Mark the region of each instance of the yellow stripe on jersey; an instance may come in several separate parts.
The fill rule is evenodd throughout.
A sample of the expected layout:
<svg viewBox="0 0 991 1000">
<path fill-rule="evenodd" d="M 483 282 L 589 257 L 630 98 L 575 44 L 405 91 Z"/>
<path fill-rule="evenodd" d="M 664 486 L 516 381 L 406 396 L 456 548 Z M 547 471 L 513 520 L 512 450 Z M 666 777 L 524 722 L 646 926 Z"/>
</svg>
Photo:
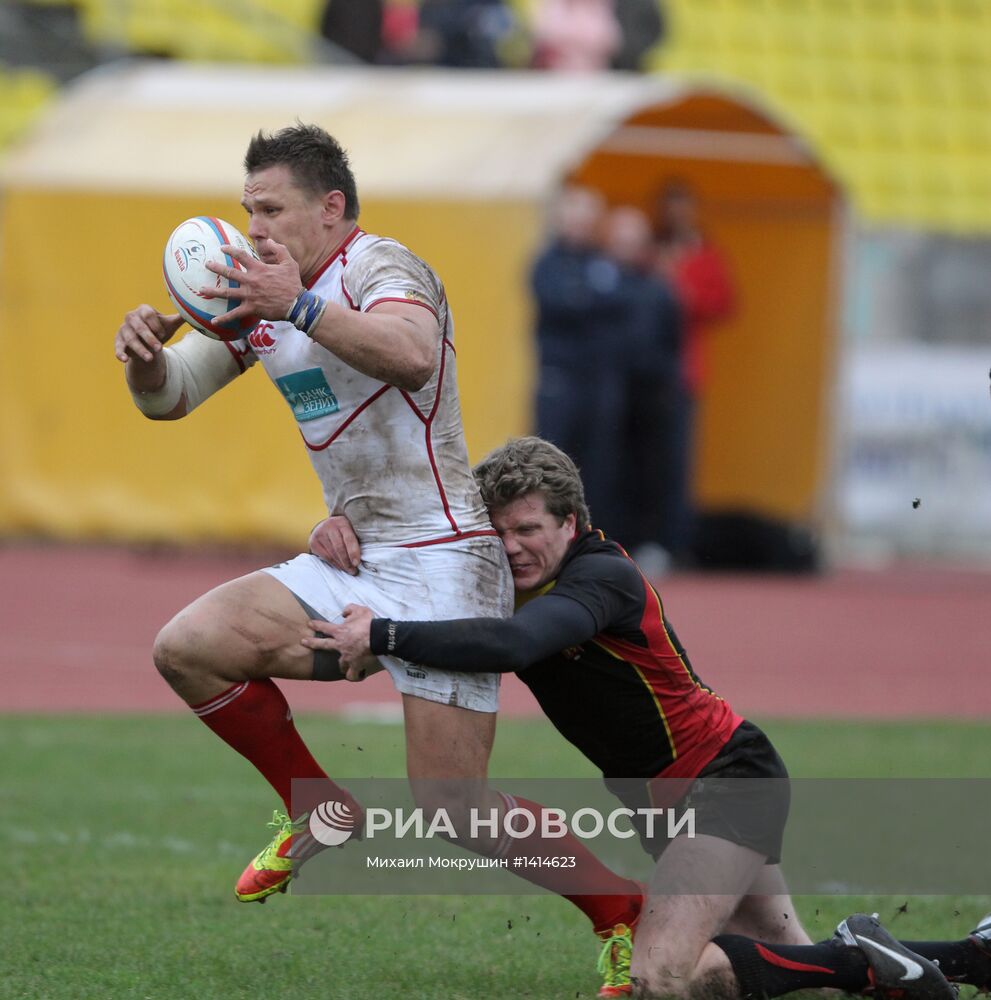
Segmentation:
<svg viewBox="0 0 991 1000">
<path fill-rule="evenodd" d="M 663 610 L 663 603 L 653 586 L 644 578 L 649 594 L 655 600 L 660 623 L 666 639 L 672 651 L 676 652 L 677 657 L 683 668 L 696 688 L 710 695 L 720 701 L 724 701 L 724 699 L 707 686 L 703 684 L 693 672 L 685 661 L 683 654 L 678 652 L 669 632 Z"/>
<path fill-rule="evenodd" d="M 529 602 L 550 592 L 554 587 L 556 583 L 555 579 L 534 590 L 522 593 L 516 592 L 514 605 L 516 610 L 518 610 Z"/>
</svg>

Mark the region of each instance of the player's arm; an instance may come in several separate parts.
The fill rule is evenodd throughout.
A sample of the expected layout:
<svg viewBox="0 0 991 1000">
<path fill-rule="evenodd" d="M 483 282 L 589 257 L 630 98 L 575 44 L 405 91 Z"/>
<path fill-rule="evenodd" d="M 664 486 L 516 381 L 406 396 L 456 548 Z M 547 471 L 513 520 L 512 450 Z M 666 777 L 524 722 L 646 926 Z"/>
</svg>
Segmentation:
<svg viewBox="0 0 991 1000">
<path fill-rule="evenodd" d="M 480 618 L 433 622 L 399 622 L 388 619 L 373 619 L 370 625 L 370 649 L 377 655 L 390 655 L 435 668 L 465 672 L 518 672 L 563 650 L 587 641 L 600 631 L 594 617 L 583 605 L 569 598 L 548 594 L 530 601 L 508 619 Z"/>
<path fill-rule="evenodd" d="M 440 338 L 438 323 L 432 312 L 420 306 L 397 302 L 382 302 L 367 312 L 354 311 L 329 302 L 316 328 L 309 333 L 310 337 L 352 367 L 367 375 L 409 391 L 417 391 L 429 381 L 436 363 L 436 346 Z"/>
<path fill-rule="evenodd" d="M 179 407 L 179 398 L 174 399 L 164 391 L 168 373 L 164 345 L 183 324 L 179 314 L 163 315 L 149 305 L 143 304 L 126 314 L 115 336 L 114 349 L 116 358 L 125 365 L 125 379 L 137 406 L 152 419 L 174 419 L 184 415 L 185 411 Z M 142 399 L 147 409 L 142 407 Z"/>
<path fill-rule="evenodd" d="M 340 653 L 342 666 L 357 663 L 367 655 L 391 655 L 430 667 L 461 672 L 503 672 L 520 671 L 567 648 L 585 642 L 600 630 L 595 618 L 582 604 L 567 597 L 545 595 L 530 601 L 510 619 L 478 618 L 423 622 L 397 621 L 373 617 L 370 609 L 354 606 L 345 608 L 343 623 L 311 622 L 311 627 L 322 635 L 302 640 L 309 648 L 334 650 Z"/>
<path fill-rule="evenodd" d="M 164 346 L 184 322 L 178 315 L 163 315 L 150 306 L 143 305 L 127 314 L 115 340 L 115 355 L 125 366 L 125 378 L 137 408 L 152 420 L 172 420 L 185 416 L 204 400 L 235 378 L 244 369 L 228 346 L 192 331 L 174 346 Z"/>
<path fill-rule="evenodd" d="M 240 272 L 222 263 L 208 261 L 206 266 L 217 274 L 237 279 L 239 287 L 228 291 L 228 297 L 241 300 L 237 307 L 217 319 L 220 324 L 246 315 L 274 321 L 290 320 L 314 340 L 350 366 L 371 377 L 410 391 L 421 389 L 433 374 L 441 332 L 432 310 L 406 302 L 385 301 L 364 312 L 321 300 L 303 287 L 298 266 L 284 246 L 273 241 L 258 240 L 259 253 L 265 243 L 271 243 L 272 257 L 269 263 L 256 259 L 244 251 L 226 245 L 223 250 L 242 264 L 246 270 Z"/>
</svg>

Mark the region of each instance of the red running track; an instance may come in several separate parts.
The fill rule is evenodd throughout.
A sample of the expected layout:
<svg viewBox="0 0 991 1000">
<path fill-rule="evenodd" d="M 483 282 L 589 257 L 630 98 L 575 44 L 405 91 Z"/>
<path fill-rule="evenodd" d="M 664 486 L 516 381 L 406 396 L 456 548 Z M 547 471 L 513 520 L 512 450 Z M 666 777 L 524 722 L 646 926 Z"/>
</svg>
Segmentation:
<svg viewBox="0 0 991 1000">
<path fill-rule="evenodd" d="M 701 677 L 744 714 L 759 717 L 991 717 L 991 573 L 902 566 L 885 572 L 840 571 L 817 578 L 683 574 L 660 580 L 658 588 L 669 616 Z M 184 708 L 154 671 L 149 652 L 158 628 L 189 601 L 216 584 L 281 558 L 284 554 L 199 554 L 107 548 L 11 545 L 0 548 L 0 712 L 158 712 Z M 387 713 L 398 710 L 398 698 L 384 674 L 361 684 L 284 682 L 295 710 Z M 540 714 L 525 685 L 511 676 L 504 680 L 502 710 L 511 716 Z"/>
</svg>

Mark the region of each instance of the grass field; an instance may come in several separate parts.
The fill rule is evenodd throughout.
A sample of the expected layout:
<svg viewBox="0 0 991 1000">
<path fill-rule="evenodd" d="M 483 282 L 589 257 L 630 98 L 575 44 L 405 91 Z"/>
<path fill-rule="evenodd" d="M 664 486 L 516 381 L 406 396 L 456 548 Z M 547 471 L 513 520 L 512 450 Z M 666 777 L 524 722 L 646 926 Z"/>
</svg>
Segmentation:
<svg viewBox="0 0 991 1000">
<path fill-rule="evenodd" d="M 4 904 L 0 910 L 0 997 L 30 1000 L 231 1000 L 235 998 L 326 1000 L 373 998 L 594 998 L 596 944 L 581 913 L 552 897 L 278 897 L 264 906 L 235 904 L 231 885 L 245 863 L 266 840 L 265 822 L 276 802 L 261 778 L 192 718 L 178 715 L 143 717 L 3 717 L 0 727 L 0 843 L 4 864 Z M 991 725 L 950 723 L 866 724 L 764 722 L 795 777 L 990 777 Z M 854 909 L 877 909 L 897 935 L 908 938 L 961 937 L 991 905 L 991 896 L 904 898 L 799 897 L 798 905 L 813 937 L 827 937 L 838 920 Z M 317 755 L 337 777 L 397 777 L 403 774 L 403 735 L 400 725 L 361 724 L 309 716 L 298 723 Z M 491 774 L 508 777 L 587 777 L 595 772 L 544 722 L 500 721 Z"/>
</svg>

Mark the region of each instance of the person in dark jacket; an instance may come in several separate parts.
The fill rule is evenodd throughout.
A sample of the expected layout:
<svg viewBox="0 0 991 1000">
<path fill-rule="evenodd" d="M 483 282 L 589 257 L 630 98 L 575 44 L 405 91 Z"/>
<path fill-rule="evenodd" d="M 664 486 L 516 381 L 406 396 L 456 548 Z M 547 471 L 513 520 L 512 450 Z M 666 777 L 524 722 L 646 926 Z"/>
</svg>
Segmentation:
<svg viewBox="0 0 991 1000">
<path fill-rule="evenodd" d="M 536 308 L 536 341 L 538 369 L 535 409 L 536 433 L 565 451 L 584 470 L 587 464 L 590 422 L 600 419 L 597 407 L 598 394 L 590 387 L 608 332 L 618 276 L 614 264 L 601 252 L 600 243 L 606 208 L 601 194 L 589 188 L 569 185 L 561 191 L 550 209 L 550 238 L 531 268 L 531 285 Z"/>
<path fill-rule="evenodd" d="M 615 383 L 616 426 L 606 433 L 600 422 L 589 427 L 594 460 L 582 470 L 590 506 L 596 511 L 597 525 L 613 537 L 621 537 L 647 576 L 658 577 L 668 568 L 671 555 L 682 553 L 688 544 L 681 489 L 675 489 L 680 409 L 684 406 L 684 385 L 680 361 L 683 327 L 681 311 L 673 289 L 654 269 L 652 228 L 647 214 L 632 205 L 619 205 L 608 212 L 604 227 L 603 249 L 617 268 L 618 276 L 611 309 L 613 324 L 607 350 L 599 362 L 602 381 L 609 371 Z M 607 461 L 608 469 L 599 469 Z"/>
</svg>

